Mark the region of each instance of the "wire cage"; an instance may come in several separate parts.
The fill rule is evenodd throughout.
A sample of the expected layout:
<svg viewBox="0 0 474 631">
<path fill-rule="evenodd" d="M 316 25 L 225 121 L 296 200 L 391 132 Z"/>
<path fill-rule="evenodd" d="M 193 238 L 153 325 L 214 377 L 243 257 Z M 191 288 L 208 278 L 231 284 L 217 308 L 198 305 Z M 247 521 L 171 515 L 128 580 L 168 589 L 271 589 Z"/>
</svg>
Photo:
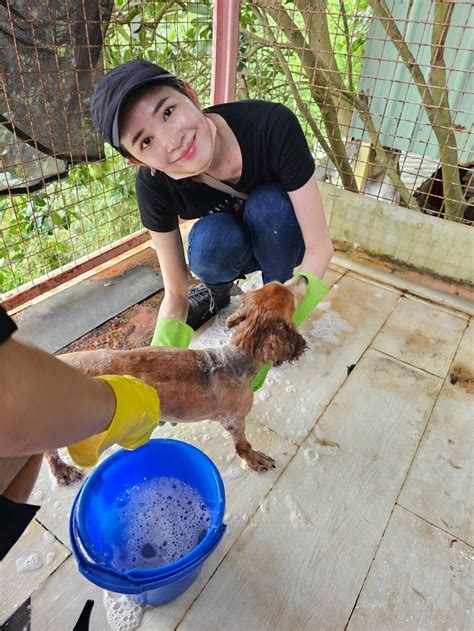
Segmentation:
<svg viewBox="0 0 474 631">
<path fill-rule="evenodd" d="M 364 195 L 397 205 L 469 225 L 474 218 L 473 139 L 473 9 L 471 1 L 435 2 L 420 0 L 241 0 L 234 98 L 262 98 L 285 103 L 298 114 L 315 157 L 316 178 Z M 9 298 L 57 270 L 76 267 L 123 242 L 144 238 L 134 194 L 134 168 L 100 141 L 91 124 L 89 109 L 92 88 L 102 72 L 130 59 L 139 58 L 157 62 L 191 83 L 203 106 L 210 105 L 214 2 L 110 0 L 9 0 L 0 6 L 0 58 L 2 65 L 0 148 L 0 293 Z"/>
</svg>

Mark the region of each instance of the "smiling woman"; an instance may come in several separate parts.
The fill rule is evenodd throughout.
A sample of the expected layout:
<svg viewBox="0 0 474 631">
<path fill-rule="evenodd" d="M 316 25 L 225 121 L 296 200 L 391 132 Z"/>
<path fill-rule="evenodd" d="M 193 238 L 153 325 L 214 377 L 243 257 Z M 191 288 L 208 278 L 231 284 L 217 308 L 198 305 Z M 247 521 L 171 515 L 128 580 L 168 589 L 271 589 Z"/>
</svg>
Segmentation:
<svg viewBox="0 0 474 631">
<path fill-rule="evenodd" d="M 160 171 L 177 180 L 189 177 L 194 177 L 205 171 L 212 169 L 212 164 L 218 158 L 215 145 L 217 129 L 210 117 L 205 116 L 199 108 L 195 94 L 189 87 L 185 87 L 182 92 L 168 85 L 154 85 L 141 90 L 141 94 L 134 94 L 128 98 L 121 110 L 120 123 L 120 146 L 135 163 L 143 164 L 156 171 Z"/>
<path fill-rule="evenodd" d="M 229 302 L 233 281 L 259 269 L 265 283 L 272 280 L 285 281 L 291 277 L 296 266 L 315 277 L 318 286 L 325 287 L 320 278 L 326 269 L 333 252 L 317 183 L 313 176 L 314 162 L 298 120 L 290 110 L 281 104 L 258 100 L 219 104 L 202 110 L 191 86 L 155 64 L 136 60 L 119 66 L 100 79 L 92 99 L 92 116 L 97 128 L 105 140 L 137 166 L 136 191 L 142 222 L 150 231 L 159 259 L 165 290 L 152 343 L 183 347 L 189 343 L 193 331 Z M 186 261 L 178 225 L 178 219 L 198 219 L 189 235 L 188 261 L 191 269 L 203 282 L 188 292 Z"/>
</svg>

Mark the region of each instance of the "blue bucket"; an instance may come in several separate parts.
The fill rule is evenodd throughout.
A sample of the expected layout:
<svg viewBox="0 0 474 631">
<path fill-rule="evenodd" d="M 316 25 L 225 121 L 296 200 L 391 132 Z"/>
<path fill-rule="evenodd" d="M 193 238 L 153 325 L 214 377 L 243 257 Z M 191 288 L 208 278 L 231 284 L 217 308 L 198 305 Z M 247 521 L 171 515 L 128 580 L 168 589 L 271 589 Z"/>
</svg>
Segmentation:
<svg viewBox="0 0 474 631">
<path fill-rule="evenodd" d="M 85 482 L 75 500 L 72 508 L 69 527 L 72 549 L 81 573 L 92 582 L 104 588 L 118 593 L 133 594 L 135 599 L 142 604 L 162 604 L 178 596 L 194 582 L 204 562 L 216 548 L 226 529 L 223 520 L 225 508 L 225 495 L 222 480 L 216 467 L 205 454 L 193 446 L 180 441 L 168 439 L 154 439 L 135 451 L 119 451 L 100 464 Z M 118 569 L 113 564 L 114 550 L 127 539 L 119 529 L 123 528 L 114 517 L 116 504 L 124 492 L 135 486 L 162 476 L 175 478 L 189 485 L 198 492 L 206 504 L 210 517 L 208 530 L 200 543 L 180 559 L 170 564 L 155 568 Z"/>
</svg>

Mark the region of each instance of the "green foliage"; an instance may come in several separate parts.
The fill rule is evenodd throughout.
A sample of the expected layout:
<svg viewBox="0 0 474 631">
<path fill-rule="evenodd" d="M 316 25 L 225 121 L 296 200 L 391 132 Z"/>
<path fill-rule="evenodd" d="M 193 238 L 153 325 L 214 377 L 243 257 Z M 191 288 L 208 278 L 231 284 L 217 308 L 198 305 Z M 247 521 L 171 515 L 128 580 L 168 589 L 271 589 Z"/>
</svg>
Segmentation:
<svg viewBox="0 0 474 631">
<path fill-rule="evenodd" d="M 95 164 L 78 166 L 71 169 L 67 178 L 31 195 L 18 195 L 3 199 L 0 203 L 0 292 L 6 292 L 30 280 L 66 264 L 131 233 L 141 227 L 135 200 L 133 169 L 126 167 L 123 159 L 117 156 Z"/>
<path fill-rule="evenodd" d="M 72 167 L 66 178 L 49 185 L 36 193 L 0 198 L 0 293 L 6 292 L 118 240 L 141 228 L 134 190 L 135 169 L 129 166 L 121 156 L 106 148 L 107 158 L 101 162 Z M 212 4 L 209 0 L 187 3 L 185 12 L 180 3 L 160 2 L 144 2 L 133 5 L 127 0 L 116 0 L 111 22 L 108 29 L 104 49 L 106 67 L 111 68 L 130 59 L 141 58 L 156 62 L 190 80 L 205 106 L 209 97 L 212 38 Z"/>
<path fill-rule="evenodd" d="M 0 292 L 6 292 L 45 273 L 71 262 L 128 235 L 141 227 L 134 191 L 134 171 L 120 156 L 109 150 L 106 159 L 99 163 L 75 166 L 66 178 L 49 185 L 37 193 L 0 199 Z M 104 47 L 105 65 L 110 68 L 134 58 L 150 60 L 164 66 L 190 82 L 205 106 L 209 104 L 211 65 L 212 31 L 212 0 L 196 2 L 145 1 L 130 4 L 129 0 L 116 0 Z M 243 0 L 241 6 L 238 98 L 264 98 L 286 103 L 297 113 L 298 108 L 287 82 L 282 64 L 275 54 L 272 43 L 265 41 L 265 34 L 249 4 Z M 345 0 L 354 77 L 359 73 L 369 19 L 368 0 Z M 340 0 L 328 0 L 328 20 L 338 67 L 344 75 L 344 83 L 349 87 L 346 40 L 340 14 Z M 297 54 L 286 46 L 284 37 L 274 27 L 285 61 L 299 87 L 299 93 L 316 121 L 320 118 L 319 110 L 312 100 Z M 284 0 L 283 5 L 301 29 L 305 24 L 291 0 Z"/>
<path fill-rule="evenodd" d="M 357 88 L 357 79 L 360 75 L 362 60 L 365 48 L 365 41 L 369 30 L 371 13 L 367 0 L 344 0 L 344 4 L 347 16 L 347 29 L 350 41 L 349 52 L 352 63 L 352 71 L 355 81 L 354 88 Z M 333 48 L 339 70 L 343 73 L 345 85 L 350 87 L 347 79 L 348 63 L 348 54 L 343 20 L 341 14 L 340 0 L 328 0 L 328 24 Z"/>
</svg>

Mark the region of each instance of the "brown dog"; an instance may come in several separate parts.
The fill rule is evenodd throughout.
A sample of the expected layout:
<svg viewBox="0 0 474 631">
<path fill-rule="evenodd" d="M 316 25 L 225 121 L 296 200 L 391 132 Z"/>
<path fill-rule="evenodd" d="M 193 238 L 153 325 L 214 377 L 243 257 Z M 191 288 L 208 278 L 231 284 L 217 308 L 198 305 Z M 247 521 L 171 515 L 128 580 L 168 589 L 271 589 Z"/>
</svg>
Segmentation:
<svg viewBox="0 0 474 631">
<path fill-rule="evenodd" d="M 161 413 L 164 420 L 183 422 L 205 420 L 219 421 L 232 437 L 238 454 L 253 471 L 264 471 L 275 466 L 272 458 L 252 449 L 245 436 L 245 418 L 252 406 L 254 393 L 249 384 L 264 363 L 271 362 L 276 366 L 299 358 L 307 344 L 291 322 L 296 307 L 307 292 L 305 278 L 298 277 L 284 283 L 272 282 L 257 290 L 243 294 L 242 305 L 227 319 L 227 326 L 236 328 L 230 344 L 218 349 L 196 350 L 159 347 L 148 347 L 132 350 L 116 351 L 107 349 L 72 353 L 58 356 L 64 361 L 91 376 L 110 374 L 133 375 L 157 389 L 160 399 Z"/>
</svg>

